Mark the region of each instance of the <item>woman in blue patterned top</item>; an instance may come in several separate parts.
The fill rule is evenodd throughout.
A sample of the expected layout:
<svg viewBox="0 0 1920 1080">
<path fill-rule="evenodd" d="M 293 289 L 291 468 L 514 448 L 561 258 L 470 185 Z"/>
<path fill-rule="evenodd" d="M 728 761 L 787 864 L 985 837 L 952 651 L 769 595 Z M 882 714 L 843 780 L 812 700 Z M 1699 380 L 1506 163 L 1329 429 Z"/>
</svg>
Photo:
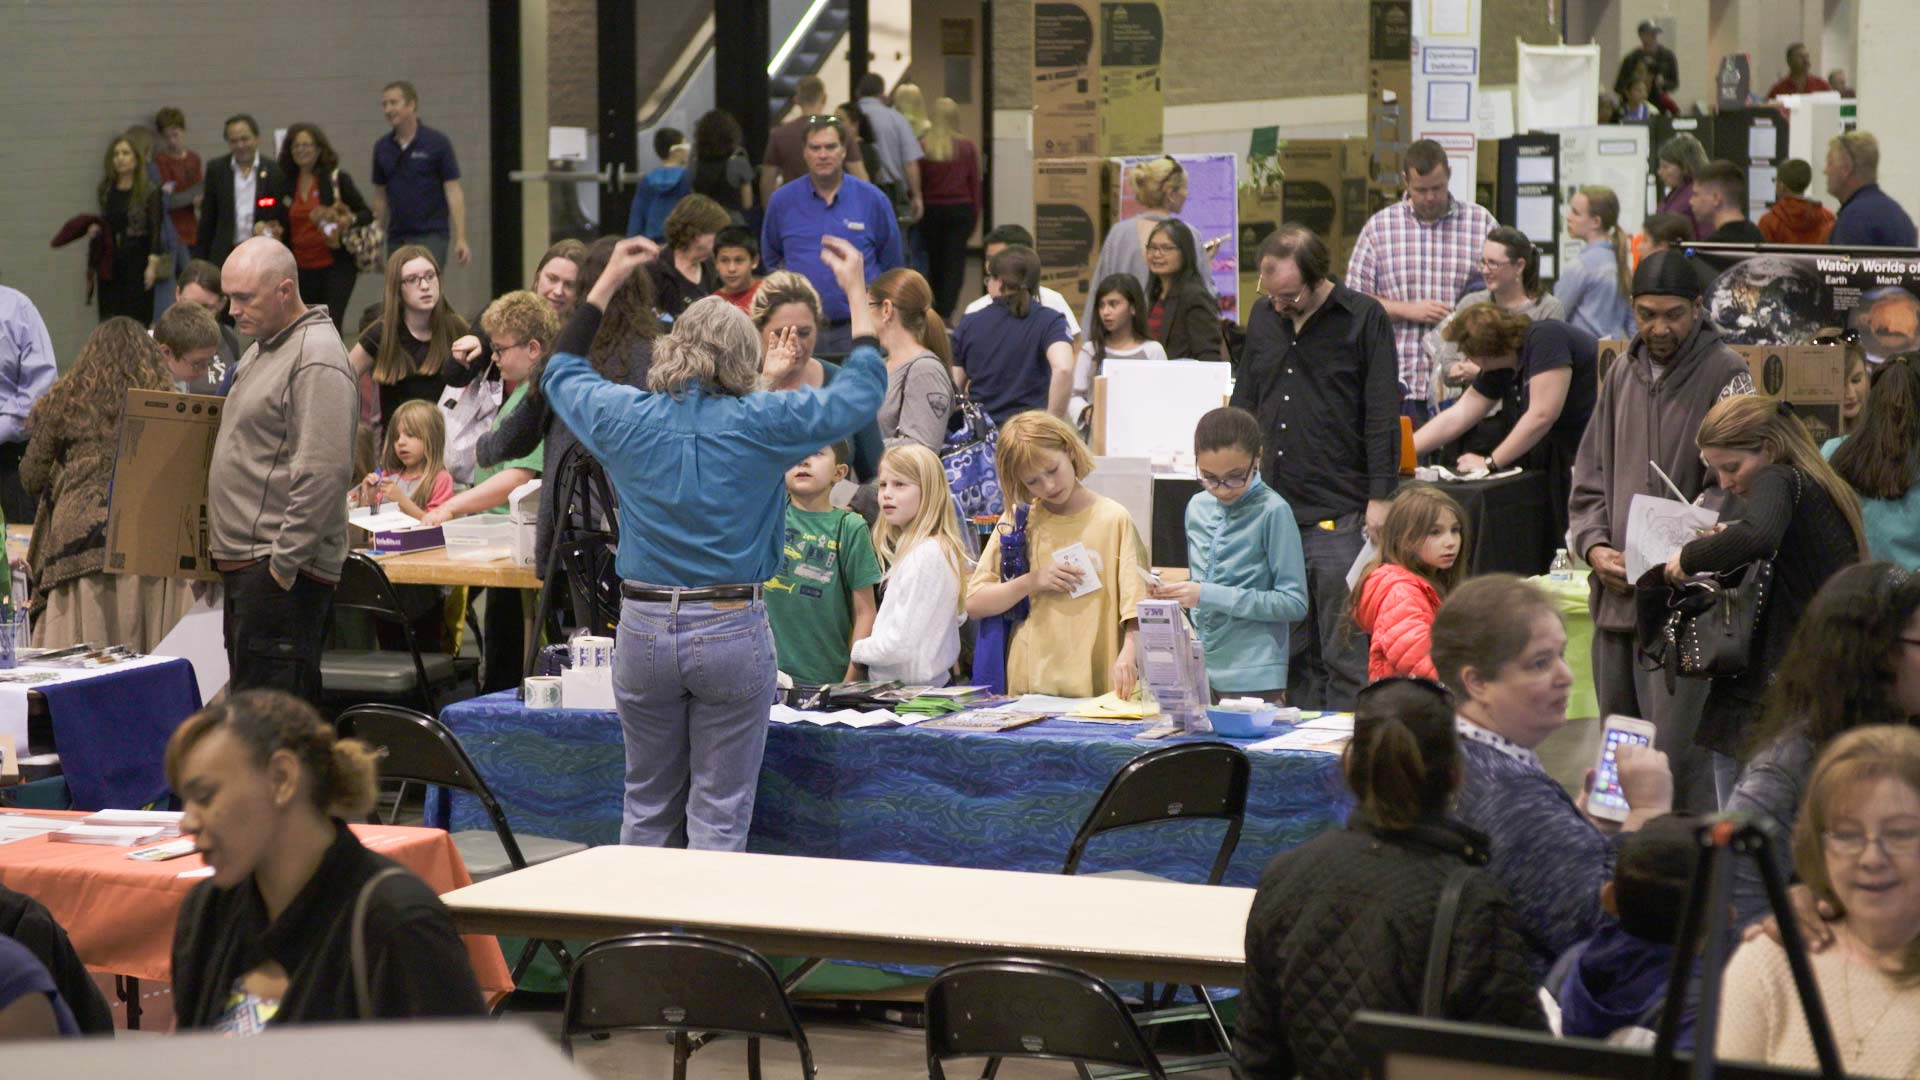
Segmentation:
<svg viewBox="0 0 1920 1080">
<path fill-rule="evenodd" d="M 628 766 L 622 834 L 625 844 L 744 850 L 775 691 L 775 654 L 760 586 L 781 569 L 786 502 L 784 473 L 804 458 L 872 423 L 882 400 L 887 371 L 875 338 L 861 255 L 841 238 L 822 237 L 822 256 L 849 298 L 854 347 L 839 376 L 829 386 L 778 393 L 760 391 L 762 376 L 776 384 L 802 356 L 789 338 L 770 349 L 762 372 L 760 340 L 747 316 L 723 297 L 708 297 L 690 305 L 655 347 L 645 389 L 610 382 L 593 371 L 578 341 L 592 341 L 591 326 L 568 326 L 541 383 L 555 413 L 605 469 L 618 495 L 620 537 L 616 565 L 624 584 L 612 682 L 626 737 Z M 651 241 L 639 236 L 622 241 L 579 311 L 602 310 L 616 288 L 658 253 Z"/>
<path fill-rule="evenodd" d="M 1672 809 L 1672 780 L 1665 755 L 1648 747 L 1623 747 L 1616 766 L 1630 812 L 1623 825 L 1589 817 L 1584 794 L 1577 801 L 1544 770 L 1534 749 L 1563 725 L 1574 678 L 1563 657 L 1567 638 L 1559 613 L 1546 593 L 1512 575 L 1490 575 L 1470 580 L 1447 598 L 1433 624 L 1431 654 L 1438 674 L 1455 694 L 1465 776 L 1454 812 L 1459 821 L 1488 835 L 1491 853 L 1488 869 L 1512 895 L 1526 935 L 1543 964 L 1593 933 L 1603 921 L 1599 887 L 1609 879 L 1622 836 Z"/>
</svg>

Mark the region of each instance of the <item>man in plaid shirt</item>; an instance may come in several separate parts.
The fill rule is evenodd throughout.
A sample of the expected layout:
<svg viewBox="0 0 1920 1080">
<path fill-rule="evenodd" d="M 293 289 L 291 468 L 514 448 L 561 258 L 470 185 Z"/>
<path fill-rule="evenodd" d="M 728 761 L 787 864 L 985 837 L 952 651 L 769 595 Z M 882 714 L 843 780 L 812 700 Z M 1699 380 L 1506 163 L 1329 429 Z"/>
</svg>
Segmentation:
<svg viewBox="0 0 1920 1080">
<path fill-rule="evenodd" d="M 1419 424 L 1432 416 L 1427 398 L 1432 366 L 1421 345 L 1423 336 L 1449 315 L 1477 268 L 1484 241 L 1497 222 L 1484 207 L 1457 202 L 1449 192 L 1450 168 L 1444 149 L 1433 140 L 1412 142 L 1404 156 L 1405 199 L 1374 214 L 1359 233 L 1349 264 L 1346 286 L 1378 300 L 1391 318 L 1404 412 Z"/>
</svg>

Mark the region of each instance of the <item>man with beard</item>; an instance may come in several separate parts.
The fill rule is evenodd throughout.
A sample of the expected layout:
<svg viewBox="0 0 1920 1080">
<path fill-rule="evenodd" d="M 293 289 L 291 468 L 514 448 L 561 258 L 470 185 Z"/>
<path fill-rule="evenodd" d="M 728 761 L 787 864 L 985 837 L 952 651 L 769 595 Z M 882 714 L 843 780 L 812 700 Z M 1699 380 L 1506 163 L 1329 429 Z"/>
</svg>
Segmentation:
<svg viewBox="0 0 1920 1080">
<path fill-rule="evenodd" d="M 1683 250 L 1667 250 L 1643 260 L 1633 278 L 1633 308 L 1639 330 L 1624 356 L 1609 369 L 1575 460 L 1569 509 L 1572 544 L 1592 568 L 1590 606 L 1594 623 L 1592 666 L 1600 712 L 1647 719 L 1659 729 L 1656 744 L 1674 764 L 1675 808 L 1713 809 L 1714 795 L 1705 753 L 1694 746 L 1694 734 L 1708 681 L 1683 678 L 1669 694 L 1662 673 L 1643 670 L 1636 659 L 1634 585 L 1626 576 L 1624 550 L 1628 514 L 1634 494 L 1673 498 L 1654 466 L 1663 471 L 1689 500 L 1714 486 L 1694 440 L 1705 415 L 1723 397 L 1754 392 L 1747 366 L 1703 316 L 1699 306 L 1702 276 Z"/>
</svg>

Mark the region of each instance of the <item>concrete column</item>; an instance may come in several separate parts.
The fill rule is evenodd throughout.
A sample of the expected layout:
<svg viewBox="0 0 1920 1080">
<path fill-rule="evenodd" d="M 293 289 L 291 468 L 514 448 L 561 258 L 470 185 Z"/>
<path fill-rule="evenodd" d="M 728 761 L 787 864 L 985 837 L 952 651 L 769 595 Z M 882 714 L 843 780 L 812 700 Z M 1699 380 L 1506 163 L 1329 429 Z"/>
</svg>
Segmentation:
<svg viewBox="0 0 1920 1080">
<path fill-rule="evenodd" d="M 1876 135 L 1880 148 L 1879 180 L 1882 188 L 1912 213 L 1920 210 L 1920 127 L 1912 122 L 1909 92 L 1915 55 L 1920 55 L 1920 18 L 1916 18 L 1913 0 L 1854 0 L 1858 24 L 1855 82 L 1860 92 L 1857 115 L 1858 128 Z"/>
</svg>

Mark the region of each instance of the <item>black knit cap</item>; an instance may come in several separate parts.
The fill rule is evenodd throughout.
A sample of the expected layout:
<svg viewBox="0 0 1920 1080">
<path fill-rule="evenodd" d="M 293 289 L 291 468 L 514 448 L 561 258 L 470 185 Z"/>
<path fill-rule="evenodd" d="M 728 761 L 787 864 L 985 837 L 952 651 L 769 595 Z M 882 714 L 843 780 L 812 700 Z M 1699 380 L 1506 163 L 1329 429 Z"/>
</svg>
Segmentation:
<svg viewBox="0 0 1920 1080">
<path fill-rule="evenodd" d="M 1632 290 L 1634 296 L 1661 295 L 1697 299 L 1703 294 L 1700 272 L 1684 250 L 1670 248 L 1655 253 L 1642 260 L 1633 275 Z"/>
</svg>

